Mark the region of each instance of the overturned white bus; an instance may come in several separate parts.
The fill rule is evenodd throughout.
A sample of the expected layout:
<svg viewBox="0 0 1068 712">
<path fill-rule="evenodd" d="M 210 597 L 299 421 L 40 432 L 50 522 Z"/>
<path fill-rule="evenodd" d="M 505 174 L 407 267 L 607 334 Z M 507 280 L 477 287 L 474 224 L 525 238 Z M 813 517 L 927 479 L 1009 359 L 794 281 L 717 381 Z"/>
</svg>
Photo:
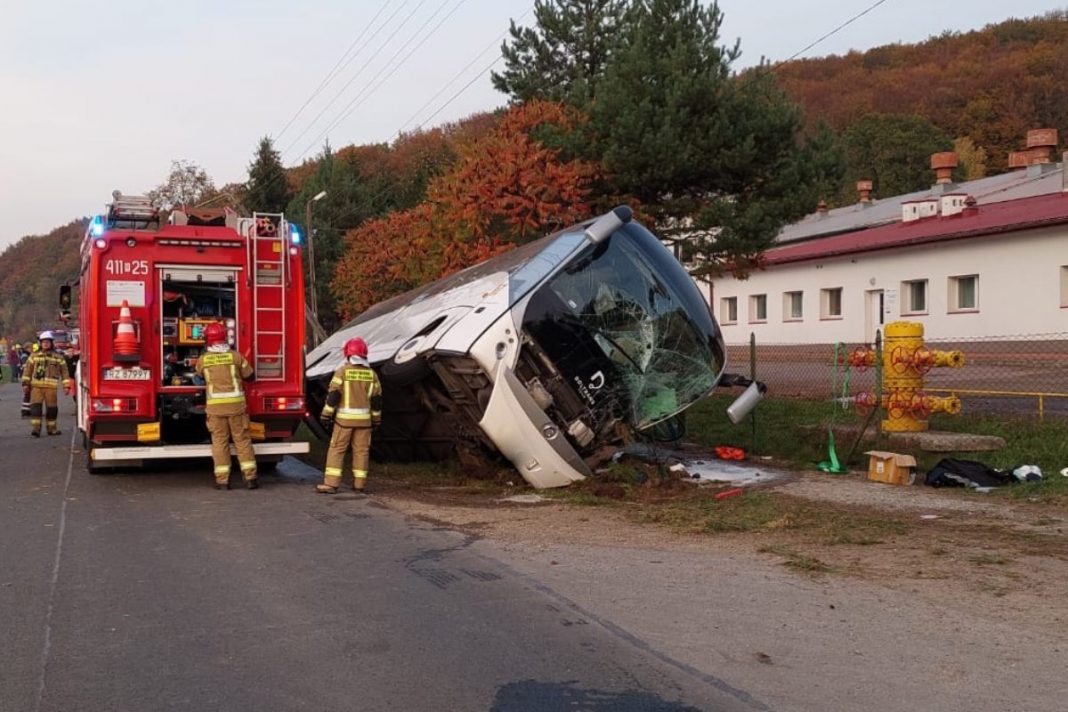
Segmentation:
<svg viewBox="0 0 1068 712">
<path fill-rule="evenodd" d="M 692 278 L 654 235 L 633 220 L 629 208 L 619 207 L 595 220 L 574 226 L 372 307 L 330 337 L 307 356 L 308 398 L 312 415 L 319 413 L 330 376 L 343 360 L 342 347 L 347 339 L 361 335 L 370 346 L 369 359 L 383 383 L 383 419 L 372 449 L 377 458 L 408 460 L 446 458 L 459 448 L 486 447 L 504 454 L 528 482 L 537 488 L 567 485 L 590 474 L 590 465 L 603 458 L 607 447 L 621 442 L 628 430 L 645 431 L 675 416 L 711 391 L 724 375 L 725 351 L 719 328 Z M 743 379 L 731 378 L 731 385 L 746 385 Z"/>
</svg>

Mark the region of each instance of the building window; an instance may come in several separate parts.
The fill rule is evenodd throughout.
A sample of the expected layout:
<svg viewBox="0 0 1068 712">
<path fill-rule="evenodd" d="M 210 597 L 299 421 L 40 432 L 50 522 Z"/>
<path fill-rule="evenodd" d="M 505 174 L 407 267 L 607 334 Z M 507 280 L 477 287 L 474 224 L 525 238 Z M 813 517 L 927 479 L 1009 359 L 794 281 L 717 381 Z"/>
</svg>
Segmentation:
<svg viewBox="0 0 1068 712">
<path fill-rule="evenodd" d="M 978 275 L 967 275 L 949 278 L 948 287 L 949 287 L 948 302 L 950 312 L 978 311 Z"/>
<path fill-rule="evenodd" d="M 721 299 L 721 321 L 725 324 L 733 324 L 737 322 L 738 313 L 737 306 L 737 297 L 727 297 Z"/>
<path fill-rule="evenodd" d="M 1068 266 L 1061 266 L 1060 271 L 1060 306 L 1068 308 Z"/>
<path fill-rule="evenodd" d="M 749 323 L 758 323 L 767 321 L 767 294 L 760 294 L 749 296 Z"/>
<path fill-rule="evenodd" d="M 838 288 L 821 289 L 821 319 L 836 319 L 842 317 L 842 288 Z"/>
<path fill-rule="evenodd" d="M 927 303 L 927 292 L 928 280 L 913 280 L 903 282 L 901 291 L 903 299 L 902 308 L 902 314 L 924 314 L 928 312 Z"/>
<path fill-rule="evenodd" d="M 803 292 L 799 291 L 785 292 L 783 296 L 783 321 L 799 321 L 803 319 Z"/>
</svg>

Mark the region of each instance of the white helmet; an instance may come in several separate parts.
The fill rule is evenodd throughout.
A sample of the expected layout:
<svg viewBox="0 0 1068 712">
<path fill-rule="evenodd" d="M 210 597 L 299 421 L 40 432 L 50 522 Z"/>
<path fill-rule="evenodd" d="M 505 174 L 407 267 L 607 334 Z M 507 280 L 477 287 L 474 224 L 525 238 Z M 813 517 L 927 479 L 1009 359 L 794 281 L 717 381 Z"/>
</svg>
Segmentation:
<svg viewBox="0 0 1068 712">
<path fill-rule="evenodd" d="M 54 334 L 50 329 L 45 331 L 41 332 L 38 338 L 39 341 L 48 340 L 54 340 Z"/>
</svg>

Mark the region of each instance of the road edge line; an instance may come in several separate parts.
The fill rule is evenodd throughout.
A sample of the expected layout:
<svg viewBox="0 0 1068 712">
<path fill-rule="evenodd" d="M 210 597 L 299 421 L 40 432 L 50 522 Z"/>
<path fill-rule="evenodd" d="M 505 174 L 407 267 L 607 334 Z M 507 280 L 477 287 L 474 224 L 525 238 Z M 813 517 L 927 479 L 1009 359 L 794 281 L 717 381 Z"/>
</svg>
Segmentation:
<svg viewBox="0 0 1068 712">
<path fill-rule="evenodd" d="M 68 466 L 63 491 L 59 522 L 59 529 L 57 540 L 45 619 L 43 647 L 41 657 L 41 667 L 34 707 L 35 712 L 39 712 L 42 706 L 51 642 L 51 623 L 54 607 L 55 594 L 60 570 L 63 543 L 65 534 L 66 512 L 69 488 L 72 477 L 74 454 L 74 447 L 77 434 L 77 427 L 75 426 L 72 433 L 69 450 Z"/>
</svg>

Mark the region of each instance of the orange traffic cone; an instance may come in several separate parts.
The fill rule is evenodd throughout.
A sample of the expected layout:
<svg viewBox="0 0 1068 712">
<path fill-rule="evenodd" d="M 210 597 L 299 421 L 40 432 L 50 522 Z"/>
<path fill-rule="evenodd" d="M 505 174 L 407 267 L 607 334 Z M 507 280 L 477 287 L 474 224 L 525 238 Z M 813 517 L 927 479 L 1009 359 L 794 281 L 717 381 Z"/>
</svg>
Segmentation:
<svg viewBox="0 0 1068 712">
<path fill-rule="evenodd" d="M 139 344 L 131 314 L 129 305 L 127 300 L 123 300 L 121 305 L 119 321 L 113 343 L 113 353 L 116 360 L 129 361 L 139 360 Z"/>
</svg>

